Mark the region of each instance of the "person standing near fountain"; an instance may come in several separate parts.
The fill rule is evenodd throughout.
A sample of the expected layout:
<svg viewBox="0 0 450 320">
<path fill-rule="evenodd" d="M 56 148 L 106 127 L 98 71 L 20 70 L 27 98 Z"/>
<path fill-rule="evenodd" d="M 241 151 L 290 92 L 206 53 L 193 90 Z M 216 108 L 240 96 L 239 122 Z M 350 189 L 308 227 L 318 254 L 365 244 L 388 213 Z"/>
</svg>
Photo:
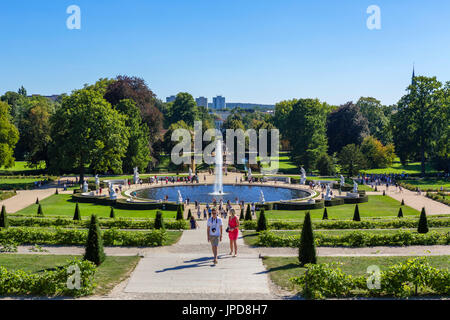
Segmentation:
<svg viewBox="0 0 450 320">
<path fill-rule="evenodd" d="M 239 220 L 235 213 L 235 209 L 231 209 L 230 212 L 230 216 L 228 222 L 228 233 L 230 241 L 230 251 L 229 255 L 232 255 L 234 249 L 234 255 L 232 256 L 236 257 L 237 255 L 237 240 L 239 232 Z"/>
<path fill-rule="evenodd" d="M 222 241 L 222 219 L 217 216 L 217 212 L 216 208 L 212 208 L 212 216 L 208 219 L 207 226 L 207 240 L 211 243 L 213 255 L 214 257 L 214 264 L 217 264 L 218 248 L 219 242 Z"/>
</svg>

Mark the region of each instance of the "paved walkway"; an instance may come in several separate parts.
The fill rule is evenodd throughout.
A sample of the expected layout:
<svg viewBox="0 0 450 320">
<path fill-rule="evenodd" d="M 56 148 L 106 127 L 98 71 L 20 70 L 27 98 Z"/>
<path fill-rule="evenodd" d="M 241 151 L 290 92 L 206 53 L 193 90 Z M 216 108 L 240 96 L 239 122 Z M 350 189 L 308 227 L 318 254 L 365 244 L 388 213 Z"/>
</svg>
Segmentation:
<svg viewBox="0 0 450 320">
<path fill-rule="evenodd" d="M 52 195 L 56 192 L 54 187 L 45 188 L 30 190 L 25 190 L 17 191 L 17 195 L 5 200 L 0 201 L 0 207 L 4 204 L 8 213 L 14 213 L 35 203 L 37 198 L 40 200 L 44 199 Z"/>
</svg>

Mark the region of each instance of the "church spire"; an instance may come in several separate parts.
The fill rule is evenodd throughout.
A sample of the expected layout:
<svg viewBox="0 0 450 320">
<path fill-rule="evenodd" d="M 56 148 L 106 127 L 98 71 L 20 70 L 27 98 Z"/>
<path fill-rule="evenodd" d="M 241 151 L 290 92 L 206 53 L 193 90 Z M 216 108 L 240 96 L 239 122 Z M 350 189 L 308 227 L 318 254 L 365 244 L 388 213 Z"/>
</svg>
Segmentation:
<svg viewBox="0 0 450 320">
<path fill-rule="evenodd" d="M 413 62 L 413 66 L 412 79 L 412 86 L 415 82 L 415 65 Z"/>
</svg>

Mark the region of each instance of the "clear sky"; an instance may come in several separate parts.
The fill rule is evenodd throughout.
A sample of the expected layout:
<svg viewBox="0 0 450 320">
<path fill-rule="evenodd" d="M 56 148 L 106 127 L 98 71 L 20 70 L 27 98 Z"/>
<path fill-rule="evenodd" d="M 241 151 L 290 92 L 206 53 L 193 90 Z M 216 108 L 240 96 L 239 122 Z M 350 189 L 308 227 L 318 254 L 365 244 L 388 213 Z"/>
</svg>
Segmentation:
<svg viewBox="0 0 450 320">
<path fill-rule="evenodd" d="M 450 0 L 319 0 L 311 1 L 289 0 L 129 0 L 16 0 L 0 2 L 0 94 L 24 85 L 28 92 L 47 95 L 69 92 L 102 77 L 114 77 L 119 74 L 142 76 L 160 99 L 184 90 L 196 97 L 202 95 L 209 99 L 218 94 L 224 95 L 228 102 L 273 103 L 290 98 L 317 98 L 332 104 L 340 104 L 366 96 L 376 97 L 386 104 L 396 103 L 410 82 L 413 61 L 418 75 L 436 76 L 441 81 L 450 81 Z M 70 30 L 66 28 L 67 7 L 74 4 L 81 8 L 81 30 Z M 381 30 L 369 30 L 365 24 L 369 14 L 365 13 L 369 5 L 378 5 L 381 10 Z"/>
</svg>

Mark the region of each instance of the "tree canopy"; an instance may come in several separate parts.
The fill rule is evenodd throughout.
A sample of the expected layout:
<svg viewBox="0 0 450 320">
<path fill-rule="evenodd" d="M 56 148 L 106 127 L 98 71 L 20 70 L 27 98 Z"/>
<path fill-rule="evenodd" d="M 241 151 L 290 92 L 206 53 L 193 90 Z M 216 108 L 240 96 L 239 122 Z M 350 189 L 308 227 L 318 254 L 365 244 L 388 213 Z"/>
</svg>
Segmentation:
<svg viewBox="0 0 450 320">
<path fill-rule="evenodd" d="M 13 155 L 14 153 L 14 148 L 19 138 L 19 134 L 17 129 L 11 121 L 10 110 L 10 106 L 5 102 L 0 101 L 0 167 L 4 166 L 8 168 L 13 166 L 15 160 Z"/>
</svg>

